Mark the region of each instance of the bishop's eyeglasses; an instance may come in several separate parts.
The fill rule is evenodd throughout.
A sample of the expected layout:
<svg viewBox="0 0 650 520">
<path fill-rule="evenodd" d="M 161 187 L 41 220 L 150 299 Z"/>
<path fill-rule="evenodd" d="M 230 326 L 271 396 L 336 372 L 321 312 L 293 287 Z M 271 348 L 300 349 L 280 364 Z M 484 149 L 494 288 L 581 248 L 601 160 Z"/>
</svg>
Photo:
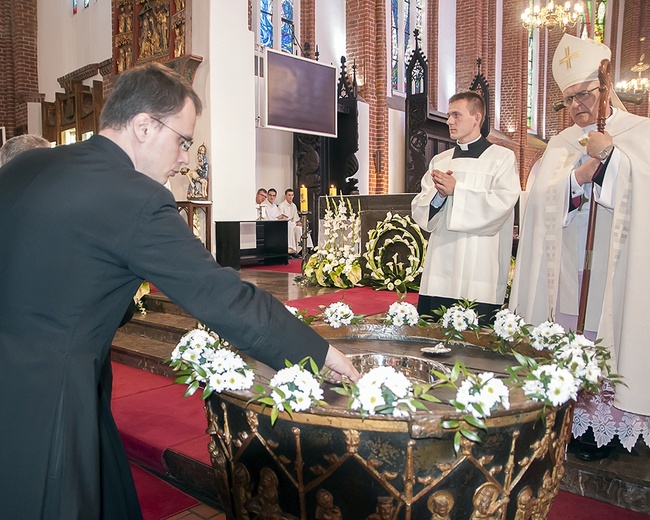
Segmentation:
<svg viewBox="0 0 650 520">
<path fill-rule="evenodd" d="M 597 90 L 599 88 L 598 86 L 591 89 L 582 91 L 575 94 L 562 99 L 562 103 L 564 107 L 569 108 L 572 104 L 574 100 L 579 102 L 583 102 L 587 100 L 593 91 Z"/>
<path fill-rule="evenodd" d="M 188 151 L 191 147 L 193 143 L 193 139 L 186 136 L 177 131 L 156 117 L 149 116 L 154 120 L 175 133 L 181 138 L 180 145 L 183 151 Z"/>
</svg>

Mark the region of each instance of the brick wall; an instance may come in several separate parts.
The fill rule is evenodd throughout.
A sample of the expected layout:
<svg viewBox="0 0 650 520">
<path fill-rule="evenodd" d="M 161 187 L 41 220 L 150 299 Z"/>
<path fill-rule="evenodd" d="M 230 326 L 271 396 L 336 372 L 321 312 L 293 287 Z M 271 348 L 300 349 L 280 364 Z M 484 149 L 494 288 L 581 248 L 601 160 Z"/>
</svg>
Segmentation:
<svg viewBox="0 0 650 520">
<path fill-rule="evenodd" d="M 301 0 L 300 5 L 300 40 L 302 48 L 306 55 L 311 58 L 315 58 L 315 44 L 316 40 L 315 29 L 315 0 Z"/>
<path fill-rule="evenodd" d="M 387 193 L 388 185 L 388 111 L 386 103 L 387 89 L 387 70 L 386 27 L 387 21 L 384 0 L 347 0 L 346 5 L 346 33 L 347 37 L 346 50 L 348 63 L 357 63 L 358 94 L 369 106 L 369 162 L 370 166 L 369 179 L 369 194 L 378 194 Z M 380 162 L 374 159 L 381 158 Z"/>
<path fill-rule="evenodd" d="M 37 49 L 37 0 L 0 0 L 0 12 L 4 13 L 0 19 L 0 126 L 5 126 L 7 130 L 7 138 L 27 131 L 27 102 L 39 102 L 42 98 L 38 92 Z"/>
</svg>

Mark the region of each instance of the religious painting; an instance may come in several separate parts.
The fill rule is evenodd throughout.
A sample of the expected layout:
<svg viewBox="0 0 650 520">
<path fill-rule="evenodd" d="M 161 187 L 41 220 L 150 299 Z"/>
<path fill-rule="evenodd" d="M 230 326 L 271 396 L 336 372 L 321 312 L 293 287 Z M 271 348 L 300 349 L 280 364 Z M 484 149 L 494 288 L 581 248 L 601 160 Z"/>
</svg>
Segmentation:
<svg viewBox="0 0 650 520">
<path fill-rule="evenodd" d="M 113 29 L 113 52 L 114 72 L 118 74 L 138 64 L 150 61 L 165 62 L 186 56 L 190 53 L 189 44 L 189 30 L 186 25 L 189 14 L 191 0 L 116 0 Z"/>
</svg>

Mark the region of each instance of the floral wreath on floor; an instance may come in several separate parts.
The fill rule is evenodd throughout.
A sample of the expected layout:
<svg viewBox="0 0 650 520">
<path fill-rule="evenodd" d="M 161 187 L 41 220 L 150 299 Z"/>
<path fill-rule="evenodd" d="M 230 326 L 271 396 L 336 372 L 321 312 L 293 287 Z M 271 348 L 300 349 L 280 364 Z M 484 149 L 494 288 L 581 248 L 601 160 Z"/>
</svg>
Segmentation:
<svg viewBox="0 0 650 520">
<path fill-rule="evenodd" d="M 427 240 L 425 239 L 419 226 L 408 216 L 403 217 L 398 214 L 388 212 L 385 219 L 377 224 L 375 228 L 369 231 L 369 240 L 366 244 L 366 252 L 362 255 L 366 261 L 366 266 L 370 274 L 370 284 L 376 289 L 394 290 L 400 293 L 404 293 L 408 290 L 419 291 L 419 279 L 424 267 Z"/>
<path fill-rule="evenodd" d="M 303 267 L 303 274 L 310 283 L 325 287 L 349 288 L 358 285 L 362 277 L 360 261 L 360 256 L 357 251 L 357 246 L 360 242 L 360 234 L 361 220 L 358 212 L 353 210 L 349 199 L 344 199 L 342 195 L 338 201 L 325 197 L 327 206 L 325 212 L 323 230 L 324 228 L 325 244 L 321 247 L 317 247 Z"/>
<path fill-rule="evenodd" d="M 517 364 L 507 367 L 508 376 L 504 379 L 491 372 L 473 373 L 458 361 L 448 373 L 433 371 L 437 381 L 432 384 L 414 384 L 402 374 L 390 366 L 379 366 L 365 373 L 357 383 L 343 381 L 333 391 L 348 397 L 348 408 L 358 410 L 363 420 L 369 415 L 384 414 L 405 417 L 416 411 L 427 412 L 426 403 L 443 403 L 454 407 L 461 415 L 459 419 L 444 421 L 441 427 L 455 431 L 454 446 L 458 452 L 462 436 L 478 443 L 482 440 L 477 430 L 488 430 L 484 420 L 496 410 L 510 408 L 509 396 L 511 388 L 521 388 L 527 397 L 543 404 L 542 418 L 546 407 L 558 407 L 576 398 L 579 390 L 598 392 L 605 379 L 615 386 L 621 378 L 609 368 L 610 353 L 608 349 L 550 321 L 534 326 L 525 323 L 521 317 L 506 309 L 497 313 L 492 329 L 494 350 L 513 355 Z M 202 387 L 204 400 L 213 392 L 251 390 L 256 394 L 249 400 L 271 408 L 272 425 L 280 414 L 307 410 L 313 406 L 325 406 L 321 385 L 327 375 L 309 358 L 278 371 L 267 386 L 254 385 L 254 367 L 246 364 L 227 342 L 212 332 L 197 328 L 182 337 L 168 361 L 173 369 L 180 373 L 175 382 L 189 385 L 185 395 L 191 395 Z M 462 301 L 448 309 L 439 309 L 440 323 L 446 341 L 460 338 L 463 332 L 478 331 L 477 316 L 472 302 Z M 307 317 L 306 312 L 288 308 L 298 318 L 310 322 L 320 319 L 334 328 L 363 322 L 363 316 L 354 314 L 349 305 L 337 301 L 326 308 L 322 314 Z M 386 326 L 432 326 L 420 318 L 414 305 L 401 301 L 391 305 L 384 319 Z M 443 401 L 434 395 L 436 388 L 451 388 L 456 390 L 455 398 Z M 546 356 L 532 357 L 524 355 L 515 349 L 521 344 L 527 344 Z"/>
</svg>

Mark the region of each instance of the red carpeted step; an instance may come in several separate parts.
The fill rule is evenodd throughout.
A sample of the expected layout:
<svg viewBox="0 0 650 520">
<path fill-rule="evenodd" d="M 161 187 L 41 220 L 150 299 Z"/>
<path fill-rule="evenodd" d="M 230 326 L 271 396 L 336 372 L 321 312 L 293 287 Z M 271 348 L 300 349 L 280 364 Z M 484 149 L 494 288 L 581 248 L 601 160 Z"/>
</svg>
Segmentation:
<svg viewBox="0 0 650 520">
<path fill-rule="evenodd" d="M 130 463 L 131 471 L 134 479 L 135 485 L 143 516 L 143 520 L 161 520 L 165 519 L 199 505 L 199 501 L 177 489 L 161 479 L 143 469 L 136 464 Z"/>
<path fill-rule="evenodd" d="M 210 441 L 210 435 L 205 434 L 170 446 L 169 449 L 185 455 L 190 458 L 198 461 L 210 466 L 212 465 L 208 449 L 208 445 Z M 206 428 L 207 426 L 207 419 L 206 421 Z"/>
<path fill-rule="evenodd" d="M 158 375 L 136 368 L 119 363 L 112 362 L 113 379 L 112 394 L 112 398 L 115 399 L 139 393 L 146 390 L 150 390 L 174 384 L 172 379 L 164 376 Z"/>
<path fill-rule="evenodd" d="M 200 392 L 190 397 L 183 397 L 186 386 L 171 384 L 172 380 L 116 363 L 113 367 L 115 379 L 120 380 L 120 388 L 114 395 L 112 402 L 112 411 L 125 448 L 129 458 L 161 473 L 166 473 L 163 460 L 163 452 L 173 446 L 197 446 L 199 442 L 191 443 L 199 438 L 208 438 L 205 432 L 207 424 Z M 140 388 L 138 392 L 128 394 L 128 389 Z M 183 453 L 193 458 L 197 453 Z M 203 445 L 207 455 L 207 441 Z M 164 385 L 167 380 L 170 384 Z"/>
<path fill-rule="evenodd" d="M 574 494 L 563 491 L 560 491 L 552 506 L 548 516 L 548 520 L 648 520 L 649 516 L 645 514 L 618 507 L 608 503 Z"/>
</svg>

